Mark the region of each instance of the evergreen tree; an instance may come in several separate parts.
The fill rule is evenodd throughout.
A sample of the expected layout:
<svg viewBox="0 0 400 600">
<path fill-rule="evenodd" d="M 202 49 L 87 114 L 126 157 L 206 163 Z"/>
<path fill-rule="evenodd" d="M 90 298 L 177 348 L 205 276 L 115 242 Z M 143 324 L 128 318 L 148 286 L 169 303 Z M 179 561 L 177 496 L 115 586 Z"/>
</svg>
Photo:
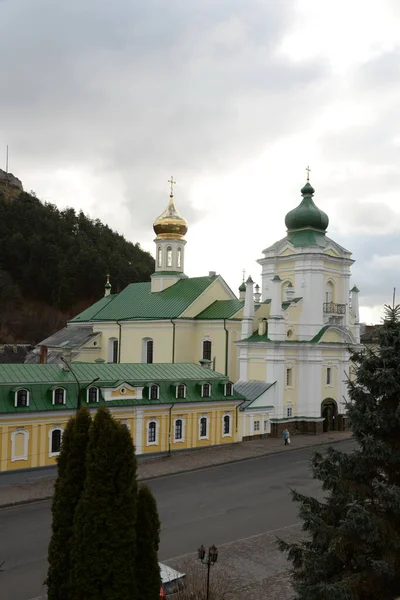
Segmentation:
<svg viewBox="0 0 400 600">
<path fill-rule="evenodd" d="M 160 596 L 161 579 L 158 558 L 158 553 L 160 534 L 160 523 L 156 501 L 150 489 L 147 485 L 141 485 L 139 489 L 137 505 L 137 524 L 136 528 L 137 536 L 136 579 L 138 582 L 138 592 L 137 596 L 138 600 L 159 600 Z"/>
<path fill-rule="evenodd" d="M 355 379 L 349 382 L 349 394 L 348 413 L 357 446 L 353 453 L 347 454 L 329 448 L 325 456 L 315 452 L 312 462 L 313 477 L 322 481 L 322 487 L 327 494 L 323 503 L 293 491 L 293 499 L 300 504 L 300 515 L 304 522 L 302 528 L 310 534 L 307 540 L 299 543 L 279 542 L 281 550 L 287 551 L 293 566 L 292 576 L 298 600 L 392 600 L 400 594 L 400 307 L 386 307 L 386 316 L 379 335 L 379 348 L 352 352 L 351 360 L 355 366 Z"/>
<path fill-rule="evenodd" d="M 92 424 L 86 460 L 87 475 L 84 489 L 75 514 L 74 529 L 71 552 L 71 594 L 68 600 L 136 600 L 135 564 L 136 552 L 136 507 L 137 493 L 135 452 L 131 436 L 125 425 L 118 424 L 106 408 L 100 408 L 97 412 Z"/>
<path fill-rule="evenodd" d="M 89 437 L 89 430 L 91 418 L 87 407 L 81 407 L 76 416 L 70 419 L 64 431 L 60 453 L 57 460 L 58 466 L 58 472 L 52 504 L 52 537 L 49 545 L 48 558 L 49 563 L 47 581 L 49 600 L 69 600 L 70 554 L 70 546 L 73 529 L 74 514 L 84 486 L 85 478 L 85 458 Z"/>
</svg>

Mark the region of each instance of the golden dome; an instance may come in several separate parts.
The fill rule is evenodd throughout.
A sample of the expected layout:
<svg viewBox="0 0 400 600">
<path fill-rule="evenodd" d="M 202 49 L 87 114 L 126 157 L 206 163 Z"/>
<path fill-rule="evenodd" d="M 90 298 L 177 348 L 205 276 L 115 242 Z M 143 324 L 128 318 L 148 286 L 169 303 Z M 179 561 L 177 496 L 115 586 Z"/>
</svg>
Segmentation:
<svg viewBox="0 0 400 600">
<path fill-rule="evenodd" d="M 153 228 L 158 238 L 163 239 L 179 239 L 184 237 L 188 229 L 187 221 L 180 215 L 175 206 L 172 193 L 171 195 L 168 206 L 160 216 L 154 221 Z"/>
</svg>

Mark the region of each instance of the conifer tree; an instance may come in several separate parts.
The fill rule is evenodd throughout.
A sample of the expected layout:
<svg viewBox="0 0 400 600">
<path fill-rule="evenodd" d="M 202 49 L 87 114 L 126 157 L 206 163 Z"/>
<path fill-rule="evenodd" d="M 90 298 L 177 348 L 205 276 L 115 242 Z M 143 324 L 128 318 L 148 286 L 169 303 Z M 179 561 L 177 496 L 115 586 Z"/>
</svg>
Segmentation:
<svg viewBox="0 0 400 600">
<path fill-rule="evenodd" d="M 300 515 L 304 522 L 302 528 L 310 534 L 307 540 L 299 543 L 279 542 L 281 550 L 287 551 L 293 566 L 292 576 L 297 599 L 304 600 L 392 600 L 400 595 L 400 306 L 386 307 L 386 314 L 379 336 L 379 348 L 353 352 L 351 358 L 355 368 L 355 379 L 349 382 L 348 414 L 357 446 L 349 455 L 329 448 L 325 456 L 315 452 L 312 462 L 313 477 L 322 481 L 322 488 L 327 494 L 323 503 L 293 491 L 293 499 L 300 504 Z"/>
<path fill-rule="evenodd" d="M 137 494 L 136 471 L 136 460 L 132 438 L 126 426 L 117 423 L 106 408 L 100 408 L 94 417 L 91 429 L 86 461 L 87 475 L 84 489 L 76 510 L 71 553 L 71 594 L 69 600 L 136 600 L 135 566 L 136 550 L 136 504 Z"/>
<path fill-rule="evenodd" d="M 49 563 L 47 581 L 49 600 L 69 600 L 70 554 L 70 545 L 73 529 L 74 514 L 84 486 L 85 478 L 85 458 L 89 437 L 89 430 L 91 418 L 87 407 L 81 407 L 76 416 L 72 417 L 67 424 L 63 435 L 60 453 L 57 460 L 58 470 L 52 505 L 52 537 L 49 545 L 48 558 Z"/>
<path fill-rule="evenodd" d="M 137 507 L 137 524 L 136 528 L 137 536 L 136 579 L 138 582 L 138 591 L 137 596 L 138 600 L 159 600 L 161 583 L 160 570 L 158 560 L 158 553 L 160 534 L 160 523 L 156 501 L 150 489 L 147 485 L 142 484 L 139 489 Z"/>
</svg>

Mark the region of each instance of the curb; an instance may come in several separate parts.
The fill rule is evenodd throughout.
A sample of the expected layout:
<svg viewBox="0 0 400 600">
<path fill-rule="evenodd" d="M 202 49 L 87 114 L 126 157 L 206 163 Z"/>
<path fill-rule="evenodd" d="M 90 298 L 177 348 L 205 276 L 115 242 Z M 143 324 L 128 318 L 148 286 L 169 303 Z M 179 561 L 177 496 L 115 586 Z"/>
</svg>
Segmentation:
<svg viewBox="0 0 400 600">
<path fill-rule="evenodd" d="M 293 446 L 273 452 L 268 452 L 254 456 L 250 456 L 231 460 L 226 460 L 220 463 L 189 468 L 174 472 L 152 476 L 144 477 L 139 477 L 136 481 L 141 482 L 160 479 L 171 476 L 185 474 L 212 468 L 215 468 L 229 464 L 235 464 L 266 457 L 267 456 L 272 456 L 289 452 L 321 447 L 353 440 L 353 436 L 342 440 L 333 440 L 329 442 L 322 442 L 319 444 L 311 444 L 299 447 Z M 53 495 L 16 501 L 0 505 L 0 510 L 21 505 L 44 501 L 52 499 Z"/>
</svg>

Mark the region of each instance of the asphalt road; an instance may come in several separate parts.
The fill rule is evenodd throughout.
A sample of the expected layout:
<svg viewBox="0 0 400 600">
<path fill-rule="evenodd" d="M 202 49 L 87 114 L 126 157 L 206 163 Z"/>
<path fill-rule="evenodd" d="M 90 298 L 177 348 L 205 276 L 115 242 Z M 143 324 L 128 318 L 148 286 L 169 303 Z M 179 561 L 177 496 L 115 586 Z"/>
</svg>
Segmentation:
<svg viewBox="0 0 400 600">
<path fill-rule="evenodd" d="M 165 560 L 196 550 L 200 544 L 217 545 L 298 523 L 297 507 L 292 503 L 288 488 L 293 488 L 310 495 L 321 496 L 319 483 L 313 480 L 308 467 L 310 451 L 305 449 L 258 458 L 239 463 L 223 465 L 194 472 L 168 476 L 148 482 L 156 496 L 162 523 L 161 544 L 159 558 Z M 0 573 L 0 596 L 2 600 L 28 600 L 44 594 L 43 582 L 46 575 L 46 560 L 51 524 L 50 501 L 44 501 L 0 510 L 0 562 L 6 561 Z M 349 441 L 334 445 L 345 451 L 352 449 L 353 443 Z"/>
</svg>

